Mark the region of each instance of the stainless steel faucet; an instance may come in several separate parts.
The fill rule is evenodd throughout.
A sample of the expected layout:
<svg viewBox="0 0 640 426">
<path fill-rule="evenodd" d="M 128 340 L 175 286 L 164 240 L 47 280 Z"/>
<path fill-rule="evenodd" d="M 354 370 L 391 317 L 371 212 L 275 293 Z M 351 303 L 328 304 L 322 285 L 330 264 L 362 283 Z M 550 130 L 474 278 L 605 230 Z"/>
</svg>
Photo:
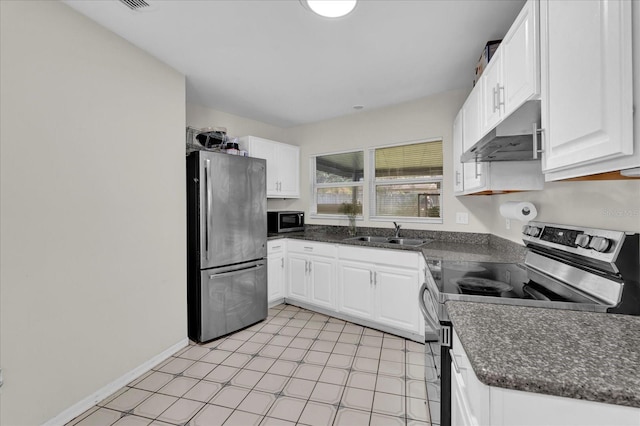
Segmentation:
<svg viewBox="0 0 640 426">
<path fill-rule="evenodd" d="M 395 229 L 394 239 L 395 238 L 399 238 L 399 236 L 401 225 L 400 225 L 395 222 L 393 222 Z"/>
</svg>

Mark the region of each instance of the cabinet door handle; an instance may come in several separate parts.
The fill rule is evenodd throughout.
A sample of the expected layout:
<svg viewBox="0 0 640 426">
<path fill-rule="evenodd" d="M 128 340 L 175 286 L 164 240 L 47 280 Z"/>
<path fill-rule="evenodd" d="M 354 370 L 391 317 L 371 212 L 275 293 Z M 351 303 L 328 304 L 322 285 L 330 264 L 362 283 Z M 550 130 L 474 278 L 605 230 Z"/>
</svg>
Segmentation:
<svg viewBox="0 0 640 426">
<path fill-rule="evenodd" d="M 499 112 L 501 105 L 503 108 L 505 104 L 504 97 L 504 86 L 500 86 L 499 82 L 497 85 L 497 108 Z M 501 97 L 501 93 L 502 91 L 502 95 Z"/>
<path fill-rule="evenodd" d="M 373 271 L 370 271 L 370 285 L 373 285 Z"/>
<path fill-rule="evenodd" d="M 284 258 L 282 258 L 281 261 L 281 268 L 284 268 Z"/>
<path fill-rule="evenodd" d="M 493 104 L 492 112 L 495 112 L 497 108 L 497 94 L 498 96 L 497 89 L 497 85 L 496 83 L 496 87 L 493 88 L 493 94 L 492 98 Z"/>
<path fill-rule="evenodd" d="M 308 270 L 309 262 L 305 260 L 305 275 L 308 274 Z"/>
<path fill-rule="evenodd" d="M 544 152 L 544 150 L 538 147 L 538 135 L 540 134 L 542 140 L 542 134 L 544 133 L 544 129 L 538 129 L 537 127 L 537 123 L 533 123 L 532 129 L 533 147 L 533 158 L 534 160 L 538 159 L 538 154 Z"/>
<path fill-rule="evenodd" d="M 457 171 L 455 173 L 455 184 L 456 186 L 460 184 L 460 173 L 461 172 Z"/>
<path fill-rule="evenodd" d="M 373 276 L 374 278 L 374 286 L 377 286 L 377 272 L 374 272 Z"/>
</svg>

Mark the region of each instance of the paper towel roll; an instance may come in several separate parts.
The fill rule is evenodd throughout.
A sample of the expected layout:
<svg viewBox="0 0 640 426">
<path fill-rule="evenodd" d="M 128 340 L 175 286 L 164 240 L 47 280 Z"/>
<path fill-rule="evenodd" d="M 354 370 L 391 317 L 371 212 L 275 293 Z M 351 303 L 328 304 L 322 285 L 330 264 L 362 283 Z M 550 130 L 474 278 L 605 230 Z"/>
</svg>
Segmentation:
<svg viewBox="0 0 640 426">
<path fill-rule="evenodd" d="M 500 205 L 500 214 L 505 218 L 510 219 L 514 219 L 525 222 L 533 220 L 537 216 L 537 212 L 536 208 L 533 204 L 529 202 L 511 201 L 512 202 L 507 202 Z"/>
</svg>

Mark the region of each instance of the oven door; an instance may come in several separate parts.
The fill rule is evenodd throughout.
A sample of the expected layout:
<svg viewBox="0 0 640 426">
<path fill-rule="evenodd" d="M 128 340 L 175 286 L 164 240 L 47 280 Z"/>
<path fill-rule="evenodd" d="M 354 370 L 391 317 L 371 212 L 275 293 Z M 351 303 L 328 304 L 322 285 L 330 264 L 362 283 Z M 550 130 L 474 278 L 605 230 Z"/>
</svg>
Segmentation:
<svg viewBox="0 0 640 426">
<path fill-rule="evenodd" d="M 442 329 L 437 314 L 437 305 L 429 288 L 429 284 L 426 281 L 421 287 L 419 293 L 419 305 L 425 321 L 425 381 L 431 421 L 431 425 L 439 425 L 441 416 L 441 344 Z"/>
<path fill-rule="evenodd" d="M 429 289 L 429 285 L 426 281 L 420 288 L 419 293 L 419 306 L 425 321 L 425 342 L 439 341 L 440 327 L 435 302 Z"/>
</svg>

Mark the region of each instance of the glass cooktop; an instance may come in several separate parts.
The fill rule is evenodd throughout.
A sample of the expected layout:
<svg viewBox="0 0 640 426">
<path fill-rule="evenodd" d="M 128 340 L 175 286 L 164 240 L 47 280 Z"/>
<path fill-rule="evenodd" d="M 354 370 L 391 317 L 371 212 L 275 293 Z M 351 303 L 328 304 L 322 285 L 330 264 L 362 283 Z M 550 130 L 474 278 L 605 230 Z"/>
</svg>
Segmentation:
<svg viewBox="0 0 640 426">
<path fill-rule="evenodd" d="M 502 303 L 519 303 L 514 300 L 508 301 L 504 299 L 515 299 L 521 302 L 530 301 L 537 301 L 552 305 L 552 302 L 593 304 L 594 302 L 575 292 L 569 290 L 563 284 L 561 294 L 551 289 L 550 285 L 543 285 L 535 281 L 535 274 L 530 273 L 523 264 L 515 263 L 504 263 L 434 260 L 429 260 L 427 263 L 437 289 L 436 299 L 442 303 L 446 300 L 451 299 L 472 301 L 487 297 L 503 299 Z"/>
</svg>

